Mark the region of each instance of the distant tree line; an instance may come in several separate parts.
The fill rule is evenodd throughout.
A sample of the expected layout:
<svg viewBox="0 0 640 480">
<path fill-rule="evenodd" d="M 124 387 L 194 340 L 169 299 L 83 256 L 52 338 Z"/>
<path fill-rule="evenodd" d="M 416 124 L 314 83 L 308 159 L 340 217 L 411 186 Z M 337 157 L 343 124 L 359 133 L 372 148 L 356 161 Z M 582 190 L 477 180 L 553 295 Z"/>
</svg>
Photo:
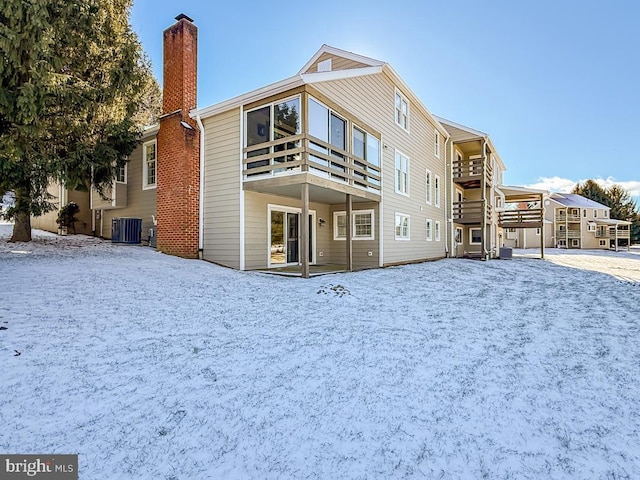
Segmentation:
<svg viewBox="0 0 640 480">
<path fill-rule="evenodd" d="M 640 243 L 640 212 L 636 203 L 632 198 L 629 192 L 619 185 L 615 184 L 608 187 L 603 187 L 593 180 L 587 180 L 583 183 L 578 183 L 571 192 L 578 194 L 602 204 L 610 207 L 610 218 L 629 221 L 633 222 L 631 229 L 631 239 L 632 243 Z"/>
</svg>

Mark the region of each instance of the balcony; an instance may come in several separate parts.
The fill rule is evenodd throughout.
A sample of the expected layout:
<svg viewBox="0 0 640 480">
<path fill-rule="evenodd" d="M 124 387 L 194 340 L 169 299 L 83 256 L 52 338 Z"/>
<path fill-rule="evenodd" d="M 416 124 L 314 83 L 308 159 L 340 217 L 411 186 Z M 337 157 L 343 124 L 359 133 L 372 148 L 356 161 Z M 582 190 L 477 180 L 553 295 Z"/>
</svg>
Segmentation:
<svg viewBox="0 0 640 480">
<path fill-rule="evenodd" d="M 555 221 L 558 222 L 562 223 L 567 222 L 581 222 L 581 218 L 580 215 L 568 214 L 564 215 L 560 215 L 556 214 L 555 217 Z"/>
<path fill-rule="evenodd" d="M 125 208 L 127 205 L 127 197 L 128 189 L 126 183 L 114 182 L 111 188 L 105 189 L 103 193 L 105 197 L 103 198 L 98 191 L 93 188 L 91 190 L 91 208 L 98 210 L 105 210 L 121 208 Z"/>
<path fill-rule="evenodd" d="M 528 209 L 506 210 L 499 213 L 499 226 L 506 228 L 542 228 L 544 211 L 538 208 L 539 209 Z"/>
<path fill-rule="evenodd" d="M 299 184 L 305 183 L 342 193 L 348 193 L 364 199 L 379 201 L 381 189 L 381 167 L 354 156 L 350 153 L 306 133 L 303 133 L 244 148 L 243 172 L 244 186 L 246 190 L 261 191 L 289 196 L 297 196 L 297 190 L 293 189 L 294 195 L 289 195 L 288 191 Z"/>
<path fill-rule="evenodd" d="M 566 239 L 581 238 L 581 232 L 578 230 L 556 230 L 555 234 L 557 239 Z"/>
<path fill-rule="evenodd" d="M 454 161 L 452 167 L 452 177 L 454 182 L 466 188 L 480 188 L 484 174 L 485 186 L 491 186 L 493 177 L 493 172 L 490 163 L 486 161 L 486 157 L 481 158 L 457 160 Z"/>
<path fill-rule="evenodd" d="M 491 205 L 482 200 L 475 201 L 453 202 L 453 222 L 460 224 L 478 224 L 482 222 L 484 214 L 485 221 L 489 222 L 490 220 L 492 210 Z"/>
</svg>

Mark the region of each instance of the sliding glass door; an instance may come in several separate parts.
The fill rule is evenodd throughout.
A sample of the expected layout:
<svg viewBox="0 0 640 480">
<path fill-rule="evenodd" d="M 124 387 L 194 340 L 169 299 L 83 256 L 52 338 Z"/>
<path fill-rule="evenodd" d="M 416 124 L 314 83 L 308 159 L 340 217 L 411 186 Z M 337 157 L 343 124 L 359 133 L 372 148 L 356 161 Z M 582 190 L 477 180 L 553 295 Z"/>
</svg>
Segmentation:
<svg viewBox="0 0 640 480">
<path fill-rule="evenodd" d="M 286 207 L 269 206 L 269 236 L 270 240 L 269 249 L 269 266 L 272 267 L 290 265 L 296 265 L 300 263 L 301 214 L 299 209 Z M 315 228 L 314 230 L 315 212 L 310 212 L 309 217 L 309 227 L 308 242 L 309 262 L 314 263 Z"/>
</svg>

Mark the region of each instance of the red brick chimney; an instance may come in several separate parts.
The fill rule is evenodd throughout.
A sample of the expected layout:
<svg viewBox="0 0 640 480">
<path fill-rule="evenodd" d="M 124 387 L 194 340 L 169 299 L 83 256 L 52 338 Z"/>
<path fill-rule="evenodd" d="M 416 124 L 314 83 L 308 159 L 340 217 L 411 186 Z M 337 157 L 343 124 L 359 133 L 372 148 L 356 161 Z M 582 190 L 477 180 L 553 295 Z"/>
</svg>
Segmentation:
<svg viewBox="0 0 640 480">
<path fill-rule="evenodd" d="M 189 111 L 197 107 L 197 29 L 192 20 L 184 14 L 180 14 L 175 24 L 164 31 L 163 108 L 157 140 L 157 247 L 161 252 L 188 258 L 198 258 L 199 198 L 199 132 L 196 122 L 189 117 Z"/>
</svg>

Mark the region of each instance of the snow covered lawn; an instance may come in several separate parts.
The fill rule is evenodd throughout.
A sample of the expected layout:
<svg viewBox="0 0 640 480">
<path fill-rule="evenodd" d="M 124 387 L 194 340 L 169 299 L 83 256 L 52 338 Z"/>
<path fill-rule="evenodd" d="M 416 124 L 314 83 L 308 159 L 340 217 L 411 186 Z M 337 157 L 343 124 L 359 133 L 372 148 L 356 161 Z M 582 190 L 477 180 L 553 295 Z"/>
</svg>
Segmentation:
<svg viewBox="0 0 640 480">
<path fill-rule="evenodd" d="M 0 453 L 79 453 L 80 479 L 321 478 L 534 478 L 639 478 L 640 472 L 640 256 L 637 252 L 548 252 L 546 261 L 520 256 L 510 261 L 449 260 L 386 269 L 302 279 L 238 272 L 210 264 L 166 256 L 146 247 L 118 246 L 88 237 L 58 237 L 40 232 L 32 244 L 6 244 L 11 227 L 0 225 L 0 353 L 2 372 L 0 395 Z M 610 269 L 608 274 L 592 270 L 595 263 Z"/>
</svg>

